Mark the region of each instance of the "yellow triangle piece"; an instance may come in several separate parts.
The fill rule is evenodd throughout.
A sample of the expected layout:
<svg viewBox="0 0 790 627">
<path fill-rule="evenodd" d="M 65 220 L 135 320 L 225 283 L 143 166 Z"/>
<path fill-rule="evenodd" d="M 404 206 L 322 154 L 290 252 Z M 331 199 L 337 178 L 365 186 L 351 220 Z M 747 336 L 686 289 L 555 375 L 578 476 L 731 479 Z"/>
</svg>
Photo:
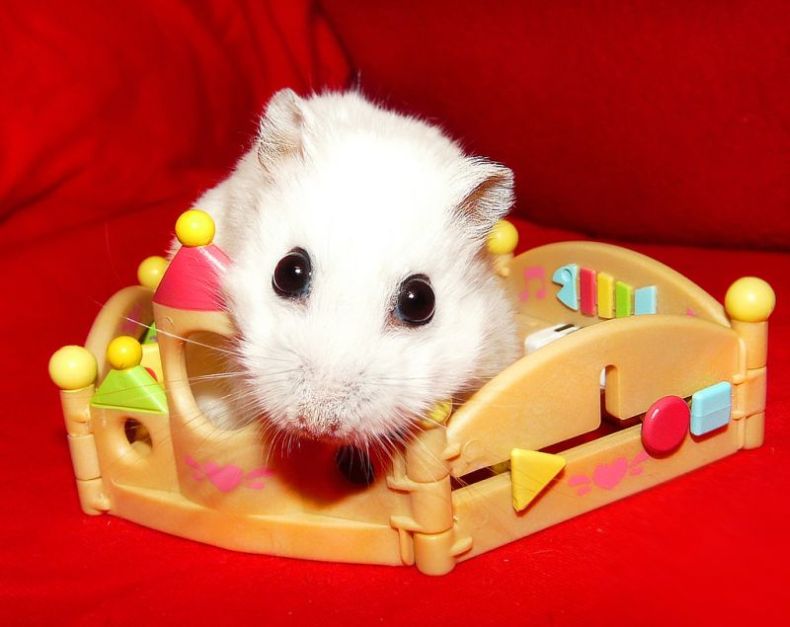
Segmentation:
<svg viewBox="0 0 790 627">
<path fill-rule="evenodd" d="M 523 511 L 529 504 L 556 476 L 565 466 L 566 462 L 561 456 L 529 450 L 513 449 L 511 453 L 511 473 L 513 506 L 516 511 Z"/>
</svg>

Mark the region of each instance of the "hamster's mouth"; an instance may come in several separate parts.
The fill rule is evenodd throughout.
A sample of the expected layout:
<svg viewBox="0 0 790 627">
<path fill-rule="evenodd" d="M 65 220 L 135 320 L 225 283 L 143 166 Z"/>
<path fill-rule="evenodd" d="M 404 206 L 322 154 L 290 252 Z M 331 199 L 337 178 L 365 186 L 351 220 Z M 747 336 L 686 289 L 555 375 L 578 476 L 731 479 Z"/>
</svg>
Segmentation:
<svg viewBox="0 0 790 627">
<path fill-rule="evenodd" d="M 410 439 L 415 429 L 415 423 L 410 423 L 382 432 L 369 432 L 361 433 L 338 418 L 327 420 L 316 421 L 304 416 L 300 415 L 281 428 L 285 433 L 297 439 L 324 443 L 336 446 L 348 446 L 369 449 L 374 448 L 393 449 Z"/>
<path fill-rule="evenodd" d="M 299 415 L 296 419 L 295 424 L 292 428 L 293 434 L 300 438 L 309 440 L 326 442 L 336 444 L 350 444 L 353 439 L 353 433 L 348 433 L 343 428 L 341 420 L 336 419 L 318 422 L 311 420 L 305 416 Z"/>
</svg>

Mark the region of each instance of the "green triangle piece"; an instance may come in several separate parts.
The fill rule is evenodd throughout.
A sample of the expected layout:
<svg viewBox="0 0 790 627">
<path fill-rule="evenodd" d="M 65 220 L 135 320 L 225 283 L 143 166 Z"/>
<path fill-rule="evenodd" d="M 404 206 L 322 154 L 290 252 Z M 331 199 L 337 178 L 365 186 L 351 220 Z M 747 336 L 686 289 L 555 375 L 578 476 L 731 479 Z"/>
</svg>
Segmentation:
<svg viewBox="0 0 790 627">
<path fill-rule="evenodd" d="M 92 397 L 91 404 L 95 406 L 160 413 L 167 413 L 168 409 L 165 392 L 161 385 L 150 375 L 144 367 L 139 365 L 134 367 L 122 370 L 111 370 Z"/>
<path fill-rule="evenodd" d="M 522 511 L 541 493 L 565 466 L 566 462 L 561 456 L 535 451 L 519 449 L 513 449 L 511 453 L 511 473 L 513 506 L 516 511 Z"/>
<path fill-rule="evenodd" d="M 148 344 L 157 342 L 157 331 L 155 323 L 151 323 L 151 325 L 147 327 L 145 332 L 141 340 L 141 344 Z"/>
</svg>

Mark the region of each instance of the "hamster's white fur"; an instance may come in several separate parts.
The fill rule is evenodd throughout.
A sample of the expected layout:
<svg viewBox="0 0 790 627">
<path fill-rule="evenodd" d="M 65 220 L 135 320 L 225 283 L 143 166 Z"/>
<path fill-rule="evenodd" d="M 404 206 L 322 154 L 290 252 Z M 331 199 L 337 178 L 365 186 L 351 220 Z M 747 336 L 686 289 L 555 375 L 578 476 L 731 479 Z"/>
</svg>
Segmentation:
<svg viewBox="0 0 790 627">
<path fill-rule="evenodd" d="M 511 170 L 483 159 L 469 157 L 435 126 L 379 108 L 355 92 L 318 95 L 303 99 L 286 89 L 273 96 L 261 121 L 257 143 L 239 162 L 231 176 L 201 197 L 195 205 L 211 213 L 217 222 L 217 243 L 233 259 L 224 281 L 227 303 L 241 335 L 237 349 L 244 378 L 246 407 L 274 427 L 295 436 L 331 440 L 363 446 L 400 437 L 436 402 L 474 389 L 514 360 L 518 352 L 513 311 L 484 251 L 485 236 L 495 221 L 505 215 L 513 201 Z M 408 327 L 392 315 L 400 282 L 412 274 L 427 274 L 436 296 L 435 316 L 426 326 Z M 279 297 L 272 288 L 272 275 L 279 260 L 297 246 L 307 251 L 313 265 L 309 294 L 299 302 Z"/>
</svg>

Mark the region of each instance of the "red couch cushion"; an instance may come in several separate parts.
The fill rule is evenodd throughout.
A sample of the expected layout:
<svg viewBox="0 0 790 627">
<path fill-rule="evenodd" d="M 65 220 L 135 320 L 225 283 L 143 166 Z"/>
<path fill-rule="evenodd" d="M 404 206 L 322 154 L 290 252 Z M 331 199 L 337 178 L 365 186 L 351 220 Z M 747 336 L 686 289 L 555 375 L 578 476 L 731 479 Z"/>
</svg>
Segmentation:
<svg viewBox="0 0 790 627">
<path fill-rule="evenodd" d="M 367 91 L 443 123 L 468 146 L 512 166 L 516 172 L 519 214 L 545 224 L 579 229 L 602 236 L 726 245 L 790 247 L 790 61 L 789 49 L 790 4 L 780 0 L 765 1 L 658 3 L 642 0 L 626 3 L 576 3 L 526 2 L 459 3 L 454 1 L 361 3 L 350 0 L 321 0 Z"/>
<path fill-rule="evenodd" d="M 142 0 L 133 3 L 59 2 L 30 3 L 22 0 L 4 2 L 0 31 L 2 58 L 0 68 L 0 210 L 0 236 L 7 243 L 53 232 L 59 228 L 172 198 L 186 204 L 231 166 L 255 130 L 255 120 L 272 91 L 287 86 L 303 91 L 345 83 L 348 68 L 339 47 L 309 0 L 290 2 L 241 0 L 234 3 Z"/>
</svg>

